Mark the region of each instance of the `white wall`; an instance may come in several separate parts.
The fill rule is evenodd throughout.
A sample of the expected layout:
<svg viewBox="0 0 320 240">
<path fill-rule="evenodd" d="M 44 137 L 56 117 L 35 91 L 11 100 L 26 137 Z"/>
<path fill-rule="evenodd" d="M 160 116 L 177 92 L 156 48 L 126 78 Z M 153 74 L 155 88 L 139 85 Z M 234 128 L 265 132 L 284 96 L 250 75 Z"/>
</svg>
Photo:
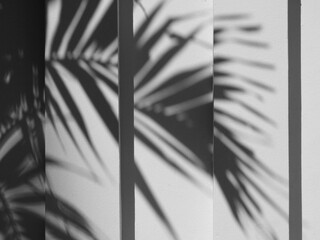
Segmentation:
<svg viewBox="0 0 320 240">
<path fill-rule="evenodd" d="M 275 92 L 271 93 L 261 92 L 265 99 L 262 104 L 250 97 L 241 97 L 251 105 L 255 106 L 268 116 L 275 120 L 276 126 L 270 127 L 271 126 L 262 125 L 264 129 L 268 132 L 269 140 L 264 142 L 246 140 L 248 145 L 252 147 L 261 160 L 275 172 L 288 180 L 288 89 L 287 28 L 287 0 L 245 0 L 241 1 L 237 0 L 214 0 L 215 17 L 222 14 L 247 14 L 248 18 L 239 21 L 235 26 L 239 26 L 249 24 L 253 24 L 261 25 L 262 29 L 259 34 L 241 34 L 227 35 L 230 37 L 236 37 L 266 43 L 270 46 L 266 49 L 256 48 L 251 48 L 235 44 L 232 40 L 222 48 L 215 50 L 215 54 L 223 53 L 243 59 L 254 60 L 274 64 L 275 68 L 271 71 L 267 71 L 262 69 L 234 64 L 228 67 L 228 70 L 256 79 L 260 82 L 274 87 Z M 227 206 L 219 188 L 215 184 L 214 205 L 214 237 L 218 240 L 236 240 L 253 239 L 258 240 L 264 238 L 255 231 L 253 226 L 248 223 L 244 226 L 249 227 L 249 231 L 245 234 L 237 224 Z M 288 233 L 289 229 L 287 220 L 277 214 L 264 200 L 259 198 L 259 201 L 268 220 L 270 225 L 275 231 L 279 239 L 284 240 L 288 240 Z M 271 183 L 270 179 L 265 182 L 261 181 L 257 177 L 257 183 L 286 211 L 288 211 L 288 186 L 286 185 L 276 187 L 266 184 L 266 182 Z M 233 110 L 240 115 L 245 114 L 236 108 Z M 246 115 L 249 120 L 253 116 Z M 216 20 L 216 25 L 219 24 Z"/>
<path fill-rule="evenodd" d="M 264 107 L 267 114 L 271 115 L 276 122 L 276 127 L 267 127 L 270 133 L 270 145 L 257 143 L 253 143 L 257 150 L 257 154 L 275 171 L 284 177 L 288 177 L 288 147 L 287 88 L 288 84 L 287 65 L 287 1 L 272 0 L 268 1 L 262 0 L 215 0 L 215 14 L 230 13 L 249 13 L 250 17 L 247 22 L 262 24 L 263 28 L 262 32 L 254 38 L 270 44 L 270 48 L 263 50 L 255 50 L 244 48 L 239 49 L 231 43 L 220 51 L 228 51 L 236 56 L 265 61 L 275 64 L 275 70 L 268 72 L 259 70 L 245 69 L 245 73 L 258 78 L 276 88 L 276 92 L 271 94 L 265 93 L 266 99 L 264 104 L 252 103 L 259 107 Z M 320 85 L 319 77 L 320 35 L 316 27 L 320 25 L 320 20 L 319 16 L 320 4 L 319 0 L 302 0 L 302 155 L 304 240 L 314 240 L 319 236 L 320 208 L 317 207 L 320 200 L 320 188 L 318 179 L 320 148 L 318 147 L 320 140 L 320 127 L 318 120 L 320 113 L 319 107 L 320 101 L 319 95 Z M 67 181 L 63 171 L 53 171 L 51 177 L 57 179 L 55 187 L 70 185 L 73 190 L 66 193 L 66 197 L 71 201 L 76 198 L 75 204 L 82 209 L 87 205 L 94 203 L 94 209 L 87 211 L 90 219 L 98 224 L 99 228 L 112 239 L 119 239 L 119 217 L 117 180 L 112 185 L 109 179 L 103 179 L 103 186 L 95 188 L 89 181 L 83 180 L 80 189 L 76 190 L 71 186 L 73 179 Z M 215 185 L 214 216 L 213 228 L 215 240 L 241 240 L 248 239 L 235 222 L 218 187 Z M 116 144 L 106 136 L 99 136 L 99 127 L 95 126 L 91 133 L 93 136 L 97 136 L 96 141 L 99 151 L 106 159 L 110 159 L 110 171 L 116 173 L 113 178 L 118 179 L 118 154 Z M 146 215 L 140 216 L 138 211 L 138 223 L 137 227 L 142 229 L 139 234 L 143 234 L 145 228 L 153 233 L 158 232 L 159 239 L 163 236 L 168 236 L 165 230 L 157 226 L 153 229 L 153 224 L 147 219 L 155 220 L 155 216 L 145 205 L 138 192 L 138 199 L 137 208 L 144 211 Z M 270 209 L 266 207 L 269 220 L 276 229 L 280 240 L 288 240 L 288 224 Z M 48 153 L 63 158 L 67 155 L 79 160 L 80 156 L 75 153 L 75 149 L 65 154 L 63 149 L 58 143 L 58 137 L 47 137 Z M 288 209 L 287 189 L 282 188 L 283 195 L 275 195 L 276 199 L 284 209 Z M 161 178 L 155 178 L 153 185 L 156 187 L 161 185 Z M 113 145 L 113 150 L 107 152 L 103 143 Z M 92 193 L 91 197 L 85 198 L 79 197 L 83 192 Z M 202 201 L 209 207 L 210 198 L 203 197 Z M 97 121 L 96 117 L 91 118 L 86 112 L 88 122 Z M 240 66 L 232 66 L 237 71 L 243 71 Z M 146 158 L 150 152 L 146 151 L 140 154 Z M 50 136 L 54 136 L 51 127 L 47 132 Z M 259 239 L 253 232 L 250 239 Z M 71 145 L 70 139 L 65 141 L 66 146 Z M 148 173 L 150 177 L 158 171 Z M 73 178 L 79 185 L 79 179 Z M 88 148 L 85 153 L 90 155 Z M 159 192 L 160 199 L 163 193 Z M 181 233 L 187 236 L 188 232 Z M 155 169 L 153 164 L 149 167 Z M 110 224 L 115 227 L 109 228 Z M 56 149 L 51 147 L 56 145 Z M 81 167 L 82 163 L 77 164 Z M 77 97 L 81 98 L 81 94 Z"/>
<path fill-rule="evenodd" d="M 320 25 L 320 19 L 319 15 L 320 7 L 320 1 L 316 0 L 302 0 L 302 88 L 302 179 L 303 235 L 303 240 L 311 240 L 319 238 L 320 230 L 320 210 L 319 206 L 320 198 L 320 185 L 319 180 L 320 166 L 319 162 L 320 150 L 320 127 L 319 123 L 320 111 L 320 99 L 319 95 L 320 87 L 320 63 L 319 59 L 320 53 L 320 33 L 319 29 Z"/>
<path fill-rule="evenodd" d="M 46 165 L 46 172 L 54 194 L 64 200 L 82 214 L 92 228 L 95 235 L 99 239 L 120 240 L 120 234 L 119 166 L 119 149 L 118 144 L 101 119 L 84 90 L 79 83 L 76 74 L 72 73 L 52 58 L 51 50 L 53 37 L 56 33 L 56 29 L 61 23 L 61 7 L 64 0 L 56 0 L 52 1 L 48 1 L 48 18 L 46 50 L 46 60 L 49 60 L 51 65 L 56 68 L 71 95 L 81 114 L 97 154 L 95 154 L 92 148 L 68 109 L 55 84 L 47 72 L 46 79 L 46 84 L 57 101 L 61 109 L 78 145 L 78 149 L 60 120 L 56 112 L 52 112 L 55 118 L 56 132 L 48 117 L 45 127 L 46 145 L 46 156 L 57 160 L 58 164 L 53 166 L 49 164 Z M 93 78 L 97 83 L 108 100 L 115 115 L 118 116 L 118 96 L 104 85 L 99 79 Z M 91 18 L 91 22 L 86 27 L 90 30 L 94 30 L 100 20 L 98 16 L 105 13 L 112 2 L 111 0 L 102 0 L 99 5 L 95 10 L 95 18 Z M 64 34 L 65 44 L 69 41 L 75 27 L 79 23 L 75 13 L 77 12 L 81 13 L 81 10 L 89 1 L 81 1 L 79 9 L 68 9 L 74 18 L 73 24 L 67 23 L 69 28 Z M 77 239 L 81 240 L 87 240 L 88 236 L 79 234 L 76 227 L 72 232 Z M 61 219 L 57 218 L 58 226 L 63 224 Z M 91 173 L 94 173 L 96 180 L 92 177 Z M 103 165 L 107 166 L 107 170 L 103 168 Z M 72 60 L 76 63 L 78 60 Z"/>
<path fill-rule="evenodd" d="M 201 188 L 192 183 L 167 164 L 137 138 L 135 140 L 135 153 L 136 163 L 140 168 L 156 198 L 171 223 L 174 230 L 179 238 L 185 240 L 193 240 L 197 239 L 208 240 L 213 238 L 212 225 L 213 216 L 212 205 L 212 191 L 213 185 L 212 180 L 208 175 L 189 164 L 172 148 L 157 137 L 149 133 L 148 135 L 152 141 L 155 141 L 162 150 L 171 157 L 176 164 L 195 178 L 204 189 Z M 141 3 L 149 15 L 160 2 L 165 2 L 163 8 L 143 38 L 146 39 L 169 19 L 173 17 L 192 15 L 198 15 L 190 20 L 178 22 L 169 29 L 183 36 L 187 36 L 199 25 L 206 22 L 204 29 L 195 37 L 202 41 L 207 42 L 212 47 L 213 40 L 212 29 L 212 9 L 213 5 L 211 1 L 177 0 L 168 1 L 158 0 L 142 0 Z M 143 196 L 143 194 L 136 188 L 135 196 L 136 226 L 136 240 L 147 240 L 151 239 L 156 240 L 173 239 L 155 212 Z M 213 56 L 213 52 L 194 43 L 190 43 L 187 48 L 182 51 L 169 63 L 163 71 L 153 79 L 149 85 L 152 88 L 165 79 L 181 70 L 187 70 L 207 63 L 211 63 Z M 175 42 L 166 34 L 160 40 L 158 44 L 152 49 L 150 62 L 158 60 Z M 136 28 L 145 20 L 145 16 L 141 8 L 137 6 L 134 13 L 134 23 Z M 137 78 L 149 69 L 143 68 Z M 142 114 L 137 109 L 135 119 Z M 144 91 L 136 92 L 135 98 Z M 208 127 L 208 133 L 210 134 L 211 123 Z M 151 123 L 153 120 L 148 119 L 146 122 Z M 148 87 L 144 88 L 147 92 Z"/>
</svg>

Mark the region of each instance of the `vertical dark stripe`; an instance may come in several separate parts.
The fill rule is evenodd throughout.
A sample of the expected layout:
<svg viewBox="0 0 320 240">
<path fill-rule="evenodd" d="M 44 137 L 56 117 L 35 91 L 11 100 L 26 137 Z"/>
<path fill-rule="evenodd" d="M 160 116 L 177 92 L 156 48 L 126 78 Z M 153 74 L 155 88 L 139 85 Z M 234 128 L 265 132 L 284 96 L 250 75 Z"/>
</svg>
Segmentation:
<svg viewBox="0 0 320 240">
<path fill-rule="evenodd" d="M 289 178 L 290 182 L 289 205 L 289 240 L 302 240 L 302 205 L 301 198 L 302 200 L 301 183 L 301 0 L 288 0 L 288 39 L 289 61 Z"/>
<path fill-rule="evenodd" d="M 212 100 L 213 98 L 212 105 L 212 120 L 213 118 L 212 125 L 212 172 L 212 183 L 213 187 L 212 198 L 212 222 L 214 223 L 214 197 L 216 192 L 214 187 L 215 185 L 215 178 L 214 174 L 215 164 L 214 156 L 215 148 L 214 133 L 215 121 L 215 93 L 214 95 L 215 89 L 215 85 L 214 83 L 215 75 L 214 63 L 215 55 L 215 11 L 216 13 L 215 6 L 215 1 L 212 1 L 212 5 L 213 15 L 212 13 L 213 19 L 213 30 L 212 28 L 213 33 L 212 44 L 213 42 L 212 55 Z M 212 229 L 213 227 L 213 234 L 215 231 L 215 227 L 213 223 Z"/>
<path fill-rule="evenodd" d="M 43 109 L 40 110 L 44 113 L 45 113 L 45 99 L 44 95 L 45 89 L 45 54 L 46 38 L 46 34 L 47 14 L 46 1 L 37 0 L 40 2 L 39 7 L 40 14 L 39 15 L 40 27 L 39 27 L 42 34 L 41 34 L 40 38 L 41 54 L 40 52 L 41 59 L 40 57 L 41 61 L 39 68 L 39 76 L 40 82 L 39 86 L 41 94 L 41 98 L 43 99 Z M 42 144 L 43 148 L 41 150 L 41 155 L 43 159 L 44 164 L 43 165 L 43 172 L 45 177 L 46 175 L 46 166 L 45 155 L 46 151 L 45 146 L 45 130 L 43 130 L 43 138 L 39 141 L 43 140 Z M 44 194 L 43 203 L 44 201 L 44 217 L 46 222 L 46 194 Z M 43 230 L 43 239 L 46 239 L 46 230 L 45 223 L 44 221 Z M 43 188 L 44 193 L 46 192 L 45 187 L 44 185 Z"/>
<path fill-rule="evenodd" d="M 120 196 L 121 240 L 134 240 L 135 236 L 134 219 L 135 219 L 134 186 L 134 140 L 133 103 L 134 99 L 133 82 L 133 68 L 132 68 L 134 44 L 133 35 L 133 0 L 118 0 L 118 17 L 119 51 L 119 115 L 120 123 L 119 127 L 120 157 Z"/>
</svg>

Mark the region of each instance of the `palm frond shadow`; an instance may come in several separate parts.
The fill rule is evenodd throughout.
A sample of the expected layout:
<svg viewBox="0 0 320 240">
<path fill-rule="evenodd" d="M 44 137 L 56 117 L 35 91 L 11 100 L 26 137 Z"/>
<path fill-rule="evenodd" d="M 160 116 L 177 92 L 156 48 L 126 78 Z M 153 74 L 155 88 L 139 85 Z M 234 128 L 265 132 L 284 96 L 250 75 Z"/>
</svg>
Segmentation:
<svg viewBox="0 0 320 240">
<path fill-rule="evenodd" d="M 255 155 L 254 149 L 250 149 L 250 145 L 246 144 L 246 139 L 232 129 L 224 120 L 221 116 L 228 118 L 238 123 L 242 128 L 246 128 L 260 136 L 267 136 L 266 131 L 259 126 L 256 122 L 246 118 L 242 118 L 233 113 L 228 109 L 215 108 L 215 116 L 220 116 L 215 118 L 214 123 L 214 133 L 215 149 L 214 153 L 215 169 L 214 174 L 222 190 L 229 205 L 233 215 L 240 226 L 244 229 L 245 218 L 249 219 L 266 239 L 277 239 L 277 235 L 274 231 L 272 226 L 267 226 L 271 223 L 261 223 L 265 221 L 263 205 L 254 196 L 255 192 L 280 215 L 286 220 L 288 219 L 288 213 L 276 203 L 274 199 L 266 193 L 265 188 L 258 184 L 259 179 L 266 178 L 268 182 L 276 181 L 276 185 L 285 187 L 287 190 L 287 180 L 277 174 L 260 160 Z M 214 91 L 215 103 L 220 102 L 229 102 L 234 104 L 238 104 L 246 110 L 252 115 L 263 120 L 268 124 L 275 126 L 275 122 L 271 119 L 260 110 L 254 108 L 245 103 L 233 98 L 231 93 L 238 92 L 251 95 L 250 90 L 229 84 L 224 80 L 232 77 L 238 79 L 238 81 L 244 81 L 258 90 L 263 90 L 273 93 L 274 89 L 266 84 L 259 82 L 259 79 L 251 79 L 244 74 L 240 77 L 235 73 L 222 71 L 220 66 L 227 62 L 237 61 L 237 59 L 215 56 L 215 62 L 214 81 L 216 82 Z M 236 26 L 236 20 L 240 18 L 249 18 L 245 15 L 220 16 L 221 21 L 235 22 L 234 26 L 230 27 L 221 27 L 215 29 L 215 47 L 217 48 L 224 43 L 224 34 L 229 31 L 249 32 L 251 34 L 257 33 L 261 30 L 261 26 L 254 25 L 250 26 Z M 269 47 L 266 43 L 238 38 L 235 43 L 249 47 L 254 48 Z M 272 64 L 243 60 L 242 64 L 247 65 L 267 71 L 274 68 Z M 264 100 L 257 92 L 255 96 L 258 102 Z"/>
<path fill-rule="evenodd" d="M 209 61 L 208 64 L 179 72 L 167 79 L 163 79 L 161 84 L 146 93 L 142 96 L 138 93 L 135 104 L 136 110 L 150 120 L 155 122 L 173 136 L 177 142 L 189 149 L 197 158 L 196 165 L 189 154 L 184 154 L 185 160 L 192 163 L 210 176 L 214 174 L 235 219 L 245 232 L 246 217 L 256 227 L 261 235 L 267 239 L 277 239 L 276 234 L 264 216 L 263 204 L 255 197 L 256 193 L 281 216 L 287 221 L 288 214 L 256 181 L 260 178 L 265 178 L 271 182 L 275 179 L 276 184 L 287 186 L 287 181 L 276 174 L 255 156 L 254 150 L 247 146 L 245 138 L 234 131 L 222 117 L 231 119 L 242 127 L 250 130 L 263 137 L 268 134 L 253 120 L 239 116 L 228 109 L 214 107 L 214 114 L 220 117 L 214 119 L 214 168 L 210 157 L 212 153 L 212 139 L 209 127 L 213 121 L 212 116 L 212 72 L 210 73 L 212 66 Z M 222 101 L 240 105 L 253 116 L 260 119 L 275 127 L 275 122 L 261 111 L 237 99 L 232 97 L 232 93 L 251 94 L 252 90 L 225 82 L 224 78 L 235 78 L 235 73 L 222 71 L 221 65 L 231 62 L 239 62 L 244 65 L 268 71 L 274 69 L 273 65 L 265 62 L 215 55 L 214 60 L 214 99 L 215 103 Z M 140 44 L 135 57 L 139 60 L 136 75 L 141 76 L 139 72 L 144 66 L 152 61 L 148 54 L 153 46 L 165 33 L 178 43 L 166 52 L 160 58 L 155 60 L 154 68 L 144 75 L 145 79 L 137 79 L 136 92 L 147 86 L 153 79 L 157 73 L 161 71 L 165 64 L 170 64 L 169 60 L 183 50 L 184 45 L 188 44 L 196 37 L 184 38 L 170 31 L 170 24 L 174 24 L 174 19 L 170 19 L 157 29 L 145 44 Z M 237 26 L 236 21 L 234 26 L 228 26 L 215 29 L 215 48 L 219 48 L 223 44 L 230 39 L 223 38 L 224 33 L 232 30 L 254 34 L 261 31 L 261 26 L 253 25 Z M 239 81 L 244 81 L 253 87 L 263 91 L 274 92 L 273 88 L 254 79 L 246 78 L 245 74 Z M 267 44 L 255 41 L 237 38 L 236 43 L 254 48 L 267 47 Z M 172 165 L 162 154 L 160 149 L 153 145 L 150 139 L 138 137 L 166 162 Z M 148 28 L 144 25 L 150 24 L 160 10 L 161 4 L 150 14 L 148 19 L 141 28 Z M 233 21 L 235 16 L 220 16 L 225 21 Z M 258 101 L 263 101 L 257 90 L 254 95 Z M 174 166 L 180 174 L 192 180 L 178 168 Z M 184 155 L 175 145 L 171 145 L 179 154 Z M 158 133 L 157 137 L 166 141 L 166 137 Z M 142 34 L 138 30 L 136 35 L 140 38 Z M 248 18 L 245 14 L 241 17 Z M 171 55 L 171 51 L 177 51 Z"/>
<path fill-rule="evenodd" d="M 118 120 L 112 104 L 108 102 L 98 84 L 97 79 L 102 82 L 115 93 L 117 93 L 117 85 L 114 81 L 117 72 L 112 57 L 117 55 L 117 47 L 114 52 L 112 45 L 116 42 L 117 32 L 117 1 L 111 1 L 108 7 L 108 1 L 93 0 L 95 1 L 62 1 L 59 11 L 59 24 L 52 38 L 47 38 L 45 91 L 46 95 L 46 109 L 47 119 L 52 125 L 58 136 L 60 136 L 60 131 L 56 125 L 56 121 L 60 122 L 79 152 L 88 169 L 77 168 L 75 164 L 69 164 L 62 159 L 58 159 L 54 156 L 46 156 L 47 169 L 59 168 L 99 184 L 99 180 L 82 151 L 82 146 L 76 137 L 70 125 L 70 115 L 82 134 L 84 138 L 96 157 L 97 161 L 108 175 L 109 172 L 105 159 L 102 159 L 95 146 L 89 133 L 89 129 L 85 122 L 85 118 L 82 108 L 74 97 L 73 91 L 68 84 L 72 80 L 76 81 L 83 90 L 106 127 L 106 134 L 111 134 L 116 142 L 118 139 Z M 83 210 L 77 209 L 72 203 L 65 200 L 63 194 L 55 192 L 47 183 L 46 204 L 48 213 L 46 219 L 46 237 L 57 239 L 90 239 L 95 240 L 100 239 L 97 234 L 97 229 L 94 222 L 90 221 Z M 101 18 L 94 23 L 93 30 L 85 40 L 80 37 L 88 31 L 87 26 L 99 8 L 104 8 Z M 57 4 L 57 1 L 50 1 L 47 6 L 50 15 L 51 4 Z M 94 51 L 100 53 L 93 56 Z M 109 75 L 100 72 L 107 71 Z M 105 35 L 105 29 L 109 31 Z M 103 239 L 109 239 L 105 235 Z M 69 75 L 65 75 L 66 71 Z"/>
<path fill-rule="evenodd" d="M 113 53 L 111 48 L 110 57 L 105 61 L 103 61 L 110 45 L 116 41 L 117 33 L 116 25 L 113 24 L 117 22 L 117 5 L 115 0 L 105 11 L 100 22 L 96 23 L 95 30 L 91 33 L 84 46 L 81 45 L 83 41 L 79 38 L 86 30 L 87 23 L 91 20 L 101 1 L 80 1 L 76 2 L 63 2 L 61 8 L 60 21 L 57 29 L 50 46 L 50 50 L 46 55 L 46 112 L 52 124 L 54 125 L 54 114 L 63 125 L 80 152 L 81 152 L 79 144 L 76 140 L 66 118 L 66 113 L 63 112 L 61 104 L 54 93 L 52 93 L 52 83 L 61 96 L 70 114 L 78 126 L 103 168 L 107 171 L 107 167 L 96 150 L 91 138 L 82 113 L 72 94 L 72 90 L 68 88 L 66 78 L 61 72 L 61 68 L 71 73 L 83 89 L 95 108 L 96 111 L 116 141 L 118 140 L 118 122 L 117 117 L 109 103 L 104 96 L 96 81 L 96 77 L 101 77 L 101 81 L 107 84 L 113 91 L 117 91 L 117 87 L 108 75 L 102 74 L 93 69 L 90 65 L 93 56 L 93 51 L 99 52 L 97 60 L 93 61 L 98 69 L 103 68 L 106 72 L 114 68 L 113 63 L 111 59 L 113 55 L 117 54 L 117 49 Z M 66 33 L 72 34 L 66 45 Z M 75 27 L 70 25 L 74 21 L 79 18 Z M 108 29 L 108 34 L 104 34 L 103 29 Z M 109 73 L 113 75 L 116 73 Z"/>
<path fill-rule="evenodd" d="M 21 128 L 15 126 L 7 132 L 1 140 L 1 147 L 0 176 L 1 176 L 0 183 L 0 214 L 0 233 L 7 239 L 21 239 L 22 237 L 26 239 L 40 239 L 43 237 L 44 225 L 44 193 L 41 188 L 42 186 L 43 168 L 35 163 L 27 141 L 25 141 Z M 32 206 L 36 206 L 35 210 Z"/>
<path fill-rule="evenodd" d="M 61 205 L 65 213 L 73 219 L 70 224 L 76 224 L 78 231 L 84 231 L 89 236 L 93 235 L 93 231 L 89 229 L 87 220 L 63 199 L 46 194 L 46 191 L 53 192 L 45 175 L 44 131 L 43 127 L 45 118 L 44 111 L 45 107 L 43 74 L 43 39 L 42 34 L 44 29 L 42 15 L 40 10 L 44 3 L 40 1 L 11 0 L 13 1 L 1 1 L 0 20 L 1 43 L 0 48 L 0 170 L 0 238 L 8 240 L 43 240 L 46 234 L 52 239 L 80 239 L 69 237 L 72 235 L 66 233 L 64 225 L 61 229 L 61 222 L 69 219 L 61 214 Z M 45 213 L 46 197 L 50 202 L 59 203 L 58 208 L 53 208 L 54 204 L 47 204 Z M 53 217 L 52 218 L 46 223 L 47 217 Z"/>
<path fill-rule="evenodd" d="M 287 217 L 285 213 L 260 186 L 254 182 L 258 178 L 276 179 L 276 184 L 285 182 L 255 156 L 254 149 L 250 149 L 239 134 L 218 118 L 213 119 L 213 114 L 225 117 L 234 121 L 245 128 L 249 128 L 259 135 L 264 137 L 265 133 L 255 122 L 241 117 L 225 109 L 217 108 L 212 109 L 213 95 L 212 62 L 179 71 L 163 80 L 160 84 L 150 90 L 148 86 L 168 65 L 177 56 L 190 44 L 198 44 L 212 51 L 213 45 L 197 41 L 197 33 L 203 28 L 202 24 L 187 36 L 181 36 L 170 28 L 181 21 L 192 19 L 193 15 L 170 18 L 160 26 L 141 44 L 142 37 L 163 9 L 164 2 L 148 13 L 145 21 L 138 28 L 135 34 L 136 49 L 135 54 L 135 136 L 163 161 L 192 183 L 198 185 L 196 179 L 177 164 L 174 158 L 170 158 L 153 140 L 150 136 L 157 137 L 190 164 L 211 178 L 214 174 L 234 217 L 240 226 L 244 226 L 244 220 L 238 213 L 243 212 L 267 239 L 275 239 L 275 233 L 265 222 L 262 206 L 253 195 L 257 194 L 282 216 Z M 53 126 L 57 119 L 62 123 L 75 145 L 81 148 L 74 136 L 62 107 L 63 104 L 78 126 L 101 165 L 105 167 L 106 160 L 100 157 L 89 135 L 89 127 L 85 123 L 81 108 L 74 99 L 72 91 L 68 86 L 68 81 L 76 81 L 83 90 L 107 128 L 106 134 L 110 134 L 118 142 L 118 117 L 114 106 L 100 89 L 99 84 L 103 83 L 113 94 L 118 95 L 117 50 L 117 31 L 116 0 L 106 7 L 98 20 L 91 21 L 97 8 L 101 6 L 102 1 L 61 2 L 60 20 L 55 33 L 50 42 L 46 57 L 46 113 Z M 275 125 L 273 121 L 260 110 L 232 97 L 232 93 L 252 94 L 256 87 L 273 93 L 273 88 L 257 79 L 251 79 L 244 76 L 237 76 L 238 81 L 244 81 L 250 85 L 250 89 L 236 85 L 224 83 L 224 79 L 235 77 L 234 73 L 223 71 L 219 67 L 230 62 L 237 62 L 244 65 L 269 71 L 275 67 L 271 64 L 248 59 L 224 56 L 214 56 L 214 101 L 225 101 L 238 104 L 249 113 L 271 125 Z M 267 43 L 239 38 L 229 39 L 224 37 L 224 33 L 231 30 L 254 34 L 262 30 L 260 25 L 240 25 L 215 28 L 215 49 L 229 40 L 253 48 L 268 48 Z M 178 238 L 170 221 L 141 173 L 136 183 L 158 217 L 174 238 Z M 163 37 L 168 37 L 172 43 L 159 58 L 151 59 L 150 53 Z M 226 15 L 216 17 L 217 21 L 238 21 L 248 15 Z M 56 94 L 52 89 L 52 84 L 61 96 L 63 103 L 56 98 Z M 62 71 L 67 71 L 74 77 L 70 80 Z M 258 100 L 262 99 L 257 90 L 254 94 Z M 207 126 L 212 126 L 212 122 L 215 128 L 208 132 Z M 214 132 L 214 152 L 212 144 L 212 132 Z M 198 139 L 196 143 L 190 136 Z M 211 158 L 214 154 L 214 164 Z M 145 68 L 148 63 L 151 67 Z"/>
</svg>

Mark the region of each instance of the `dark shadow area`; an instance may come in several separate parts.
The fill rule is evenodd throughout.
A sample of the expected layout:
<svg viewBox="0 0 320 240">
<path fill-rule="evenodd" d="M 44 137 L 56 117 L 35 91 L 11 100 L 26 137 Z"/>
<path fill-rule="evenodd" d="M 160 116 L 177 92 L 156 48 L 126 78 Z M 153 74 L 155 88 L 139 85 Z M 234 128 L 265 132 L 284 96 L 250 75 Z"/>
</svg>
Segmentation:
<svg viewBox="0 0 320 240">
<path fill-rule="evenodd" d="M 45 236 L 44 204 L 45 200 L 44 172 L 45 168 L 44 161 L 44 135 L 42 125 L 42 120 L 44 116 L 44 96 L 43 92 L 44 84 L 44 47 L 45 25 L 45 6 L 43 0 L 1 0 L 0 5 L 0 157 L 0 237 L 7 240 L 25 239 L 36 240 L 42 240 Z"/>
</svg>

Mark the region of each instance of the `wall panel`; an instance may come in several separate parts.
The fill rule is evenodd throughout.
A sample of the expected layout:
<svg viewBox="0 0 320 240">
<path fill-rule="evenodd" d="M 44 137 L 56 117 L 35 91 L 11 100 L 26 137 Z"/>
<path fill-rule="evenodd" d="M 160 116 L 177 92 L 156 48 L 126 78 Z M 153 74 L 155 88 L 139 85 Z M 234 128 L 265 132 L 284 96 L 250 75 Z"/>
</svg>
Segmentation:
<svg viewBox="0 0 320 240">
<path fill-rule="evenodd" d="M 135 5 L 134 14 L 135 46 L 134 74 L 134 110 L 136 179 L 135 202 L 135 239 L 212 239 L 212 222 L 213 218 L 212 205 L 213 182 L 212 177 L 213 166 L 212 162 L 213 100 L 212 76 L 213 72 L 213 13 L 211 0 L 201 2 L 190 0 L 154 1 L 141 1 Z"/>
<path fill-rule="evenodd" d="M 47 239 L 109 239 L 116 240 L 120 239 L 119 167 L 118 122 L 118 62 L 117 1 L 108 0 L 82 1 L 74 1 L 52 0 L 47 3 L 47 33 L 45 54 L 46 64 L 46 112 L 47 116 L 46 129 L 46 156 L 47 160 L 46 169 L 49 188 L 46 207 L 55 209 L 52 213 L 47 214 Z"/>
<path fill-rule="evenodd" d="M 301 83 L 302 103 L 302 182 L 302 205 L 303 227 L 303 239 L 305 240 L 318 238 L 319 234 L 319 218 L 320 214 L 318 206 L 320 198 L 320 190 L 318 177 L 319 175 L 318 157 L 320 153 L 319 149 L 320 135 L 320 130 L 318 122 L 318 117 L 320 116 L 319 105 L 320 101 L 318 92 L 320 88 L 318 79 L 320 74 L 318 60 L 320 52 L 319 42 L 320 38 L 320 34 L 317 28 L 320 24 L 320 19 L 317 11 L 320 7 L 320 3 L 318 1 L 310 0 L 303 0 L 301 8 L 302 13 L 301 18 L 302 23 L 301 32 L 301 46 L 302 56 L 301 61 L 302 79 Z"/>
<path fill-rule="evenodd" d="M 214 4 L 215 18 L 215 46 L 214 50 L 215 58 L 214 75 L 215 101 L 215 128 L 214 155 L 216 179 L 214 187 L 214 238 L 219 239 L 229 240 L 234 239 L 289 239 L 288 217 L 289 205 L 289 190 L 288 173 L 289 169 L 288 148 L 288 98 L 287 1 L 251 1 L 215 0 Z"/>
</svg>

